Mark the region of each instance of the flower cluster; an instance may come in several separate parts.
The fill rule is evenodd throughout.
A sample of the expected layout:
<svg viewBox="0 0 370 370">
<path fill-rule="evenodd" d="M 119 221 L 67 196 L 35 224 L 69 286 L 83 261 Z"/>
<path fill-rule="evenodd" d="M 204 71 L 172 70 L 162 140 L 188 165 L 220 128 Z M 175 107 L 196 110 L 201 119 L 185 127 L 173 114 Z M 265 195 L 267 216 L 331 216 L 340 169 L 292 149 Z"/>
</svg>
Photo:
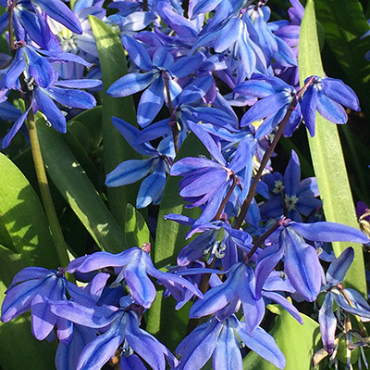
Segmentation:
<svg viewBox="0 0 370 370">
<path fill-rule="evenodd" d="M 296 0 L 291 0 L 290 21 L 270 22 L 271 11 L 264 1 L 230 0 L 189 0 L 185 15 L 179 0 L 127 1 L 77 0 L 72 12 L 64 2 L 57 0 L 15 0 L 6 2 L 7 11 L 0 19 L 1 31 L 9 25 L 10 56 L 0 74 L 0 108 L 7 112 L 3 117 L 15 122 L 2 141 L 3 148 L 7 147 L 27 119 L 39 110 L 56 130 L 62 133 L 67 131 L 67 117 L 79 110 L 91 109 L 97 104 L 92 92 L 101 88 L 99 58 L 88 16 L 95 16 L 107 23 L 119 34 L 129 61 L 129 72 L 107 87 L 103 99 L 121 98 L 133 95 L 137 104 L 136 116 L 139 128 L 118 117 L 112 117 L 112 124 L 142 159 L 126 159 L 106 175 L 105 186 L 122 187 L 142 180 L 136 199 L 136 209 L 147 208 L 156 214 L 170 180 L 178 176 L 179 194 L 188 209 L 195 210 L 194 218 L 173 213 L 165 215 L 168 224 L 176 222 L 188 228 L 189 243 L 178 250 L 177 265 L 161 271 L 153 265 L 150 240 L 139 246 L 130 245 L 118 254 L 101 251 L 76 258 L 59 270 L 31 267 L 21 270 L 7 289 L 2 308 L 1 321 L 7 322 L 31 309 L 32 332 L 38 340 L 52 339 L 54 332 L 59 343 L 56 358 L 57 370 L 100 370 L 113 356 L 118 355 L 121 369 L 186 370 L 199 370 L 212 358 L 214 370 L 241 370 L 247 348 L 282 370 L 287 363 L 273 336 L 266 331 L 263 322 L 270 302 L 278 303 L 302 325 L 304 321 L 292 300 L 314 302 L 320 294 L 326 294 L 318 314 L 323 346 L 330 355 L 335 349 L 336 328 L 342 324 L 340 315 L 334 316 L 335 309 L 365 321 L 370 319 L 370 306 L 356 290 L 343 288 L 341 284 L 354 258 L 354 249 L 348 248 L 324 270 L 315 247 L 334 242 L 369 243 L 368 237 L 355 228 L 321 220 L 322 208 L 316 178 L 301 179 L 300 159 L 294 149 L 283 175 L 272 170 L 270 159 L 281 136 L 289 137 L 304 124 L 310 135 L 315 136 L 316 112 L 335 124 L 345 124 L 348 118 L 344 107 L 359 111 L 359 102 L 352 89 L 339 80 L 327 77 L 311 76 L 300 85 L 297 79 L 297 40 L 304 7 Z M 176 348 L 176 356 L 145 327 L 145 319 L 157 296 L 156 283 L 175 301 L 178 310 L 190 301 L 189 332 Z M 203 145 L 205 154 L 181 155 L 186 142 L 195 137 Z M 23 114 L 6 100 L 18 91 L 26 102 Z M 66 279 L 66 274 L 82 283 L 77 285 Z M 115 13 L 106 17 L 106 4 Z"/>
</svg>

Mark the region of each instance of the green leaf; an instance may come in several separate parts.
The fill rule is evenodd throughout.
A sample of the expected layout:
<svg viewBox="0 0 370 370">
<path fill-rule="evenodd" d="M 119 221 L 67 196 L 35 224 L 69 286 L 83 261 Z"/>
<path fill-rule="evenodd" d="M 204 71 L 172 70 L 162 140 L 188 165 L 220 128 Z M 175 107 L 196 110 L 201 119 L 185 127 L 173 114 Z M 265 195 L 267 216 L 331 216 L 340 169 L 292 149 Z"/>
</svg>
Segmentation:
<svg viewBox="0 0 370 370">
<path fill-rule="evenodd" d="M 100 248 L 115 253 L 121 252 L 125 248 L 124 241 L 124 234 L 111 214 L 105 205 L 83 169 L 71 152 L 65 142 L 62 134 L 57 133 L 54 129 L 47 126 L 43 118 L 37 114 L 37 125 L 43 157 L 47 171 L 53 182 Z"/>
<path fill-rule="evenodd" d="M 126 210 L 126 220 L 125 231 L 126 245 L 129 247 L 133 246 L 142 247 L 145 243 L 149 243 L 151 238 L 150 237 L 150 233 L 147 225 L 143 217 L 139 211 L 137 211 L 135 207 L 128 203 Z"/>
<path fill-rule="evenodd" d="M 323 205 L 326 220 L 348 225 L 357 228 L 357 221 L 347 174 L 340 141 L 336 125 L 326 120 L 317 113 L 316 126 L 316 133 L 314 138 L 309 137 L 309 142 L 313 165 Z M 301 85 L 307 77 L 313 75 L 324 76 L 317 39 L 315 9 L 313 0 L 308 0 L 302 22 L 299 44 L 299 66 Z M 345 282 L 346 286 L 352 286 L 366 296 L 366 283 L 365 279 L 362 246 L 351 243 L 336 243 L 332 244 L 337 257 L 341 252 L 350 245 L 354 247 L 355 251 L 355 259 L 346 275 Z"/>
<path fill-rule="evenodd" d="M 37 264 L 45 267 L 56 268 L 60 265 L 50 233 L 48 223 L 43 208 L 39 199 L 31 185 L 14 163 L 4 155 L 0 153 L 0 225 L 0 232 L 1 242 L 10 248 L 15 252 L 21 254 L 28 264 L 33 265 Z"/>
<path fill-rule="evenodd" d="M 315 0 L 316 14 L 325 31 L 325 41 L 329 46 L 337 62 L 340 66 L 344 73 L 346 80 L 359 96 L 363 110 L 369 115 L 370 111 L 369 83 L 370 81 L 370 64 L 364 57 L 365 53 L 370 50 L 370 37 L 360 39 L 364 33 L 369 30 L 369 25 L 363 11 L 361 4 L 358 0 Z M 333 60 L 329 61 L 333 64 Z"/>
<path fill-rule="evenodd" d="M 301 315 L 305 324 L 300 324 L 284 309 L 277 305 L 273 305 L 273 309 L 278 315 L 275 320 L 274 326 L 270 333 L 273 337 L 286 358 L 286 366 L 284 370 L 308 370 L 312 369 L 312 358 L 315 351 L 319 349 L 320 332 L 318 323 L 302 313 Z M 268 361 L 263 359 L 254 352 L 250 352 L 243 361 L 243 369 L 248 370 L 276 370 L 277 368 Z"/>
<path fill-rule="evenodd" d="M 102 140 L 102 105 L 94 107 L 92 110 L 87 110 L 81 113 L 68 122 L 68 131 L 72 131 L 79 140 L 88 152 L 98 147 Z M 75 127 L 75 121 L 84 125 L 85 129 L 84 131 L 80 124 Z M 88 140 L 85 139 L 87 134 Z"/>
<path fill-rule="evenodd" d="M 117 98 L 113 98 L 106 94 L 107 89 L 117 80 L 127 73 L 127 65 L 124 50 L 119 37 L 113 32 L 111 28 L 102 21 L 89 15 L 89 20 L 93 31 L 99 56 L 99 59 L 102 71 L 104 92 L 103 95 L 103 137 L 104 143 L 109 143 L 104 146 L 104 158 L 106 174 L 115 169 L 117 165 L 126 160 L 131 159 L 140 158 L 137 152 L 133 150 L 114 126 L 111 121 L 112 116 L 123 119 L 137 127 L 136 114 L 132 97 Z M 136 204 L 136 199 L 138 188 L 136 184 L 124 186 L 113 188 L 108 188 L 108 192 L 109 206 L 112 213 L 123 229 L 125 224 L 126 203 Z"/>
<path fill-rule="evenodd" d="M 187 227 L 182 226 L 175 222 L 165 220 L 164 216 L 170 213 L 182 214 L 197 219 L 200 214 L 200 210 L 196 208 L 192 209 L 185 209 L 185 202 L 179 194 L 179 185 L 180 177 L 168 177 L 163 194 L 158 217 L 155 246 L 152 250 L 151 256 L 157 268 L 163 268 L 169 265 L 175 265 L 177 256 L 180 250 L 189 243 L 189 240 L 185 240 L 185 235 L 189 231 Z M 154 303 L 148 313 L 147 326 L 147 330 L 157 335 L 158 339 L 173 350 L 185 336 L 188 320 L 190 305 L 185 305 L 181 310 L 175 311 L 175 303 L 172 297 L 165 299 L 159 291 Z M 182 145 L 176 157 L 176 161 L 185 157 L 194 157 L 208 154 L 207 150 L 194 134 L 190 134 Z M 167 319 L 171 316 L 171 320 Z"/>
<path fill-rule="evenodd" d="M 25 367 L 30 370 L 49 370 L 55 368 L 55 362 L 56 342 L 52 343 L 48 343 L 47 341 L 39 342 L 31 335 L 30 314 L 26 313 L 8 323 L 4 323 L 0 322 L 0 346 L 1 350 L 0 363 L 1 370 L 18 370 Z M 15 274 L 28 265 L 28 263 L 21 254 L 15 253 L 0 245 L 0 259 L 1 263 L 0 276 L 0 297 L 4 297 L 6 288 L 9 286 Z"/>
</svg>

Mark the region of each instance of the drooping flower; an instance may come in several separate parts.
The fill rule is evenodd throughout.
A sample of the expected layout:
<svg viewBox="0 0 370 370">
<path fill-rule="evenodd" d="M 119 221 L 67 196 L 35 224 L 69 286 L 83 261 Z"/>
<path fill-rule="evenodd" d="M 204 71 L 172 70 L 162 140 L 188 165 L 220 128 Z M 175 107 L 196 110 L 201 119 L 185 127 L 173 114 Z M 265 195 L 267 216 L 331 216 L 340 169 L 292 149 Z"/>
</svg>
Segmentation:
<svg viewBox="0 0 370 370">
<path fill-rule="evenodd" d="M 188 281 L 174 274 L 161 272 L 155 268 L 148 253 L 136 247 L 133 247 L 116 255 L 106 252 L 98 252 L 91 255 L 80 257 L 70 263 L 67 269 L 68 272 L 73 273 L 76 271 L 83 273 L 94 271 L 108 267 L 114 267 L 118 275 L 112 286 L 116 286 L 124 280 L 130 290 L 131 295 L 135 301 L 145 308 L 149 308 L 154 300 L 156 295 L 156 290 L 154 285 L 148 276 L 149 275 L 159 280 L 164 287 L 178 300 L 183 300 L 184 294 L 186 289 L 190 290 L 199 297 L 202 297 L 202 293 L 192 284 Z"/>
<path fill-rule="evenodd" d="M 343 124 L 347 122 L 348 117 L 342 105 L 352 109 L 356 111 L 360 111 L 359 101 L 354 91 L 340 80 L 331 78 L 322 78 L 314 75 L 312 82 L 305 92 L 303 96 L 301 105 L 302 109 L 302 114 L 307 128 L 311 136 L 313 137 L 315 133 L 316 110 L 326 119 L 336 124 Z M 306 78 L 305 84 L 308 80 Z"/>
</svg>

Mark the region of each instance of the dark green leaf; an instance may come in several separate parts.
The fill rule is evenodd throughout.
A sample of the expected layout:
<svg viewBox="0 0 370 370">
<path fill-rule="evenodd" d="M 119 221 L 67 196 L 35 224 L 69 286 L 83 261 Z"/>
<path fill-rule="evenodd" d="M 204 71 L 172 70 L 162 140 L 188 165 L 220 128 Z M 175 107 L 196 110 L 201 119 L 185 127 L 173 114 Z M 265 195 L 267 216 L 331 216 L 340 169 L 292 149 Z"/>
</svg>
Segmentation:
<svg viewBox="0 0 370 370">
<path fill-rule="evenodd" d="M 121 118 L 137 127 L 136 114 L 132 97 L 118 98 L 113 98 L 107 95 L 106 91 L 114 82 L 127 73 L 127 67 L 125 55 L 123 47 L 119 38 L 108 25 L 95 17 L 89 16 L 90 23 L 93 31 L 99 55 L 99 58 L 102 71 L 104 92 L 103 97 L 103 136 L 105 145 L 104 148 L 104 158 L 106 174 L 110 172 L 120 163 L 129 159 L 140 158 L 137 152 L 133 150 L 130 146 L 112 124 L 111 120 L 112 116 Z M 114 188 L 108 188 L 109 207 L 120 226 L 124 229 L 126 208 L 126 203 L 136 204 L 136 199 L 138 188 L 136 184 Z"/>
<path fill-rule="evenodd" d="M 340 141 L 336 125 L 326 120 L 317 113 L 316 126 L 316 133 L 314 138 L 309 137 L 309 142 L 312 159 L 325 214 L 326 220 L 348 225 L 357 228 L 357 221 L 347 174 Z M 299 53 L 299 67 L 301 84 L 308 77 L 312 75 L 324 76 L 319 49 L 315 24 L 315 9 L 313 0 L 308 0 L 301 27 Z M 351 245 L 355 248 L 355 258 L 345 278 L 345 284 L 349 285 L 359 290 L 362 294 L 366 295 L 366 283 L 365 279 L 362 246 L 351 243 L 333 243 L 333 247 L 337 257 L 345 248 Z"/>
<path fill-rule="evenodd" d="M 22 254 L 23 258 L 31 265 L 38 264 L 45 267 L 56 268 L 60 265 L 49 230 L 49 226 L 40 201 L 31 185 L 18 168 L 4 155 L 0 153 L 0 212 L 1 234 L 5 239 L 1 242 L 16 252 Z"/>
<path fill-rule="evenodd" d="M 129 247 L 133 246 L 142 247 L 145 243 L 149 243 L 151 238 L 150 237 L 150 233 L 146 223 L 143 217 L 139 211 L 137 211 L 135 207 L 128 203 L 126 210 L 126 220 L 125 231 L 126 245 Z"/>
<path fill-rule="evenodd" d="M 69 149 L 64 140 L 64 136 L 56 132 L 53 128 L 47 127 L 43 118 L 38 115 L 37 124 L 42 152 L 47 170 L 53 182 L 100 248 L 108 251 L 117 253 L 122 251 L 125 247 L 123 233 L 110 213 L 84 171 Z"/>
</svg>

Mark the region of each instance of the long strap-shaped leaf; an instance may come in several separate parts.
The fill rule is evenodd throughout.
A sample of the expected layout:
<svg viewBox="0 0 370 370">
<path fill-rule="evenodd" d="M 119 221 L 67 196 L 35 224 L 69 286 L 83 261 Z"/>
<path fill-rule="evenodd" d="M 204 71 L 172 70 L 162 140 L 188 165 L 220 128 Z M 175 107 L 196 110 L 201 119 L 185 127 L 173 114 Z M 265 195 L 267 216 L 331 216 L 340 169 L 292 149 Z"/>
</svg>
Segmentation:
<svg viewBox="0 0 370 370">
<path fill-rule="evenodd" d="M 348 225 L 357 228 L 357 223 L 356 216 L 341 146 L 336 126 L 317 114 L 316 125 L 316 133 L 314 138 L 309 137 L 309 144 L 315 173 L 318 183 L 320 194 L 323 204 L 326 220 Z M 314 0 L 308 0 L 301 26 L 299 45 L 299 68 L 301 84 L 308 77 L 312 75 L 324 76 L 317 35 Z M 351 244 L 355 249 L 355 259 L 346 275 L 345 284 L 353 287 L 365 295 L 366 291 L 365 271 L 361 246 L 348 243 L 332 243 L 336 257 L 346 248 Z"/>
<path fill-rule="evenodd" d="M 110 172 L 120 163 L 129 159 L 140 158 L 137 152 L 133 150 L 118 131 L 113 125 L 111 120 L 112 116 L 121 118 L 137 127 L 135 109 L 132 97 L 117 98 L 113 98 L 105 93 L 111 84 L 127 73 L 127 68 L 126 59 L 123 47 L 119 38 L 108 25 L 93 16 L 89 16 L 89 20 L 95 37 L 103 79 L 104 94 L 103 95 L 103 128 L 104 158 L 105 170 L 106 174 Z M 124 228 L 126 215 L 126 209 L 127 203 L 135 204 L 138 188 L 137 184 L 108 188 L 108 194 L 109 206 L 112 213 L 121 227 Z"/>
</svg>

